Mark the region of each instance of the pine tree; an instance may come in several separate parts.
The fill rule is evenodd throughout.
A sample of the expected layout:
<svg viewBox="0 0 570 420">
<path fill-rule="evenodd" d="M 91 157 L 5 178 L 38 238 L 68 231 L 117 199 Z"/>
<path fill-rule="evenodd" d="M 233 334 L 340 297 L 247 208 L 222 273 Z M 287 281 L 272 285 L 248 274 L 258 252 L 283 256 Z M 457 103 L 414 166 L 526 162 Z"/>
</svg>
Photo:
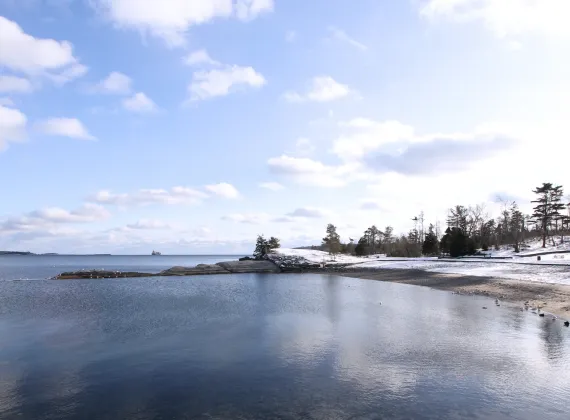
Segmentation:
<svg viewBox="0 0 570 420">
<path fill-rule="evenodd" d="M 340 249 L 340 235 L 337 233 L 336 228 L 333 224 L 328 224 L 326 230 L 327 236 L 323 240 L 323 245 L 325 245 L 329 252 L 329 253 L 333 255 L 338 253 Z"/>
<path fill-rule="evenodd" d="M 264 235 L 258 235 L 254 252 L 253 254 L 255 259 L 262 259 L 270 252 L 274 249 L 280 248 L 280 241 L 277 237 L 272 237 L 268 240 L 265 239 Z"/>
<path fill-rule="evenodd" d="M 561 203 L 563 192 L 562 186 L 555 186 L 551 183 L 543 183 L 542 187 L 538 187 L 532 191 L 538 195 L 538 199 L 531 202 L 538 204 L 532 209 L 534 210 L 532 217 L 534 222 L 540 230 L 543 242 L 542 247 L 546 248 L 546 241 L 554 222 L 558 222 L 561 213 L 565 208 L 564 204 Z"/>
<path fill-rule="evenodd" d="M 422 254 L 430 256 L 439 254 L 439 242 L 436 235 L 434 229 L 434 225 L 430 224 L 426 235 L 422 245 Z"/>
<path fill-rule="evenodd" d="M 510 233 L 516 253 L 520 252 L 520 244 L 522 241 L 522 235 L 524 228 L 524 216 L 518 208 L 517 204 L 514 201 L 511 206 L 509 217 L 510 225 Z"/>
</svg>

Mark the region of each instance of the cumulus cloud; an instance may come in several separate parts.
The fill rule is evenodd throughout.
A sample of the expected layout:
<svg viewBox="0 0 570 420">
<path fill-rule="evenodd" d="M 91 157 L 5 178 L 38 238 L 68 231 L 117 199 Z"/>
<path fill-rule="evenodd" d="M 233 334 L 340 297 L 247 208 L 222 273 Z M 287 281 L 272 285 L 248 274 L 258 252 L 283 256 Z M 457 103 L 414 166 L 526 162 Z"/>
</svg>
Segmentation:
<svg viewBox="0 0 570 420">
<path fill-rule="evenodd" d="M 476 137 L 459 140 L 451 138 L 435 138 L 427 142 L 406 144 L 403 150 L 393 153 L 376 153 L 366 158 L 367 164 L 377 172 L 395 172 L 407 175 L 435 174 L 445 172 L 455 172 L 464 171 L 472 163 L 495 156 L 497 153 L 506 151 L 514 146 L 514 141 L 506 137 L 496 136 L 498 137 Z"/>
<path fill-rule="evenodd" d="M 31 83 L 28 79 L 22 77 L 6 75 L 0 75 L 0 93 L 28 93 L 33 91 L 33 87 Z"/>
<path fill-rule="evenodd" d="M 570 3 L 565 0 L 542 0 L 538 1 L 520 0 L 429 0 L 421 5 L 420 14 L 433 21 L 442 20 L 457 22 L 482 21 L 498 38 L 503 38 L 522 35 L 528 33 L 566 37 L 570 36 L 570 28 L 567 23 L 570 12 Z"/>
<path fill-rule="evenodd" d="M 340 187 L 346 185 L 347 181 L 344 176 L 350 171 L 348 167 L 326 165 L 319 161 L 307 158 L 299 158 L 282 155 L 282 156 L 268 159 L 268 165 L 272 173 L 291 177 L 296 182 L 304 185 L 308 185 L 324 187 Z"/>
<path fill-rule="evenodd" d="M 292 102 L 304 102 L 308 101 L 319 102 L 328 102 L 344 98 L 351 94 L 351 91 L 348 85 L 342 84 L 336 81 L 330 76 L 323 75 L 313 78 L 306 93 L 300 93 L 292 91 L 286 92 L 284 95 L 285 100 Z"/>
<path fill-rule="evenodd" d="M 367 51 L 368 47 L 360 42 L 351 37 L 343 30 L 334 26 L 329 26 L 328 30 L 332 38 L 336 40 L 347 44 L 353 47 L 362 51 Z"/>
<path fill-rule="evenodd" d="M 10 234 L 20 232 L 33 232 L 38 231 L 42 232 L 62 224 L 87 223 L 104 220 L 110 217 L 110 213 L 103 207 L 97 204 L 87 203 L 76 209 L 71 211 L 55 207 L 47 208 L 30 212 L 20 217 L 6 219 L 0 223 L 0 233 L 5 234 Z"/>
<path fill-rule="evenodd" d="M 267 82 L 263 75 L 251 67 L 244 67 L 233 65 L 221 69 L 205 70 L 195 72 L 192 77 L 192 81 L 188 87 L 191 101 L 203 100 L 227 95 L 231 93 L 249 88 L 259 88 L 265 85 Z"/>
<path fill-rule="evenodd" d="M 127 110 L 132 112 L 141 113 L 147 113 L 156 112 L 157 108 L 156 104 L 147 96 L 143 92 L 138 92 L 131 97 L 124 99 L 122 103 L 123 107 Z"/>
<path fill-rule="evenodd" d="M 264 13 L 272 11 L 274 6 L 273 0 L 163 0 L 159 2 L 152 0 L 91 0 L 92 5 L 104 16 L 120 28 L 133 29 L 161 39 L 170 47 L 176 47 L 183 46 L 186 42 L 186 35 L 190 27 L 207 23 L 217 19 L 234 17 L 243 21 L 249 21 Z"/>
<path fill-rule="evenodd" d="M 128 193 L 116 194 L 106 190 L 100 191 L 93 196 L 89 197 L 89 201 L 102 204 L 121 206 L 141 206 L 155 204 L 165 204 L 169 205 L 176 204 L 197 204 L 209 196 L 206 193 L 192 188 L 177 186 L 169 190 L 161 189 L 142 189 L 130 194 Z"/>
<path fill-rule="evenodd" d="M 83 140 L 95 140 L 95 137 L 90 134 L 81 121 L 74 118 L 52 118 L 38 122 L 36 125 L 37 130 L 47 135 L 68 137 Z"/>
<path fill-rule="evenodd" d="M 0 152 L 1 152 L 7 149 L 9 142 L 16 142 L 24 140 L 26 136 L 26 132 L 27 118 L 25 114 L 16 109 L 6 106 L 0 105 Z"/>
<path fill-rule="evenodd" d="M 206 190 L 215 195 L 219 196 L 223 198 L 231 199 L 235 199 L 240 197 L 239 191 L 232 185 L 228 183 L 217 183 L 219 184 L 207 185 L 205 188 Z"/>
<path fill-rule="evenodd" d="M 52 39 L 37 38 L 24 32 L 18 24 L 4 17 L 0 16 L 0 62 L 0 67 L 4 67 L 14 72 L 36 77 L 42 76 L 59 84 L 65 83 L 86 74 L 87 67 L 81 64 L 73 54 L 72 44 L 66 41 L 59 41 Z"/>
<path fill-rule="evenodd" d="M 185 65 L 192 66 L 217 66 L 221 65 L 221 63 L 211 58 L 207 51 L 205 49 L 201 49 L 191 53 L 185 57 L 183 61 Z"/>
<path fill-rule="evenodd" d="M 131 91 L 132 79 L 126 75 L 120 72 L 111 72 L 108 76 L 97 84 L 93 89 L 95 92 L 107 94 L 115 94 L 120 95 L 129 94 Z"/>
<path fill-rule="evenodd" d="M 262 188 L 273 191 L 279 191 L 284 189 L 285 188 L 282 184 L 275 182 L 265 182 L 259 184 L 259 187 Z"/>
</svg>

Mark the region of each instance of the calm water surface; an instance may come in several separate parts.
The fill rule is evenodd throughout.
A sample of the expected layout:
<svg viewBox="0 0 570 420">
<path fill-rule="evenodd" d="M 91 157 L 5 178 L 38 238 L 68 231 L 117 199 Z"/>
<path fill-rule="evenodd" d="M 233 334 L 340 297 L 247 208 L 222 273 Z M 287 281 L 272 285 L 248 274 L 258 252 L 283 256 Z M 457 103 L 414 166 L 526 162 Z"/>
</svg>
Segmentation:
<svg viewBox="0 0 570 420">
<path fill-rule="evenodd" d="M 0 280 L 8 280 L 21 279 L 34 280 L 50 278 L 62 272 L 86 269 L 103 269 L 121 271 L 138 271 L 154 273 L 176 266 L 194 266 L 201 263 L 210 264 L 222 261 L 235 260 L 237 256 L 225 255 L 155 256 L 84 256 L 80 255 L 74 256 L 57 255 L 53 256 L 31 255 L 0 255 Z"/>
<path fill-rule="evenodd" d="M 489 299 L 454 295 L 425 288 L 321 275 L 230 275 L 186 278 L 64 281 L 0 281 L 0 419 L 450 419 L 567 419 L 570 406 L 570 330 L 555 322 L 502 306 L 496 308 Z"/>
</svg>

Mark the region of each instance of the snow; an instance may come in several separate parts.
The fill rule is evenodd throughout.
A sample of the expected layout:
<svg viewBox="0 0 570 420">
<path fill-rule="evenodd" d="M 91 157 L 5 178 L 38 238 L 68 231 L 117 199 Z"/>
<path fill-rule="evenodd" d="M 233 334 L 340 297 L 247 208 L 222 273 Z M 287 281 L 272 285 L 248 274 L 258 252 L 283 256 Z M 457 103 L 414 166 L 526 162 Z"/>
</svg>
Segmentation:
<svg viewBox="0 0 570 420">
<path fill-rule="evenodd" d="M 334 258 L 326 252 L 314 250 L 298 249 L 280 249 L 275 252 L 282 255 L 301 257 L 312 263 L 343 264 L 353 264 L 349 267 L 355 270 L 362 269 L 415 269 L 438 273 L 477 276 L 483 276 L 548 283 L 565 284 L 570 284 L 570 242 L 542 248 L 542 241 L 533 241 L 528 243 L 521 253 L 515 254 L 512 247 L 490 252 L 492 257 L 511 257 L 507 259 L 484 259 L 480 258 L 440 259 L 433 257 L 411 258 L 396 258 L 379 255 L 364 257 L 359 257 L 344 255 L 336 255 Z M 539 262 L 536 256 L 524 256 L 530 254 L 546 253 L 555 251 L 562 251 L 558 254 L 542 254 Z"/>
</svg>

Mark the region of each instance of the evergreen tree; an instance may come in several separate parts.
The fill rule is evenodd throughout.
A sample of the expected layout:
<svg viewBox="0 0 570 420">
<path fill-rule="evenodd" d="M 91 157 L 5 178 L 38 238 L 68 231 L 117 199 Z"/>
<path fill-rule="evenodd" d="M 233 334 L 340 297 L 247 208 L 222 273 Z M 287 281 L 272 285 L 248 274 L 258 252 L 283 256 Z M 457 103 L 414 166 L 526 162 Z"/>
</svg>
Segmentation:
<svg viewBox="0 0 570 420">
<path fill-rule="evenodd" d="M 272 237 L 268 240 L 265 239 L 264 235 L 258 235 L 255 248 L 253 255 L 255 259 L 262 259 L 270 252 L 274 249 L 280 248 L 280 242 L 278 238 Z"/>
<path fill-rule="evenodd" d="M 467 236 L 462 229 L 455 227 L 451 227 L 447 229 L 445 234 L 441 241 L 442 250 L 449 253 L 451 257 L 457 257 L 472 254 L 475 252 L 475 245 L 473 240 Z"/>
<path fill-rule="evenodd" d="M 422 251 L 423 255 L 429 255 L 427 256 L 437 255 L 439 252 L 439 242 L 436 235 L 434 229 L 434 225 L 430 224 L 426 235 L 422 245 Z"/>
<path fill-rule="evenodd" d="M 327 234 L 325 238 L 323 238 L 323 245 L 328 249 L 329 253 L 333 255 L 338 253 L 340 250 L 340 235 L 337 233 L 336 228 L 333 224 L 328 224 L 326 231 Z"/>
<path fill-rule="evenodd" d="M 537 200 L 533 200 L 532 203 L 536 203 L 532 217 L 534 222 L 540 230 L 543 242 L 542 247 L 545 248 L 547 238 L 554 222 L 558 220 L 561 214 L 560 211 L 564 211 L 565 207 L 561 202 L 563 193 L 562 186 L 555 186 L 551 183 L 543 183 L 542 187 L 538 187 L 532 191 L 539 196 Z"/>
<path fill-rule="evenodd" d="M 368 255 L 368 242 L 367 240 L 364 236 L 359 239 L 358 243 L 355 248 L 355 255 L 359 256 L 363 256 Z"/>
<path fill-rule="evenodd" d="M 510 221 L 510 232 L 511 238 L 513 242 L 514 248 L 516 253 L 520 252 L 520 244 L 522 241 L 522 236 L 524 228 L 524 216 L 518 208 L 517 204 L 514 201 L 511 206 L 509 217 Z"/>
</svg>

